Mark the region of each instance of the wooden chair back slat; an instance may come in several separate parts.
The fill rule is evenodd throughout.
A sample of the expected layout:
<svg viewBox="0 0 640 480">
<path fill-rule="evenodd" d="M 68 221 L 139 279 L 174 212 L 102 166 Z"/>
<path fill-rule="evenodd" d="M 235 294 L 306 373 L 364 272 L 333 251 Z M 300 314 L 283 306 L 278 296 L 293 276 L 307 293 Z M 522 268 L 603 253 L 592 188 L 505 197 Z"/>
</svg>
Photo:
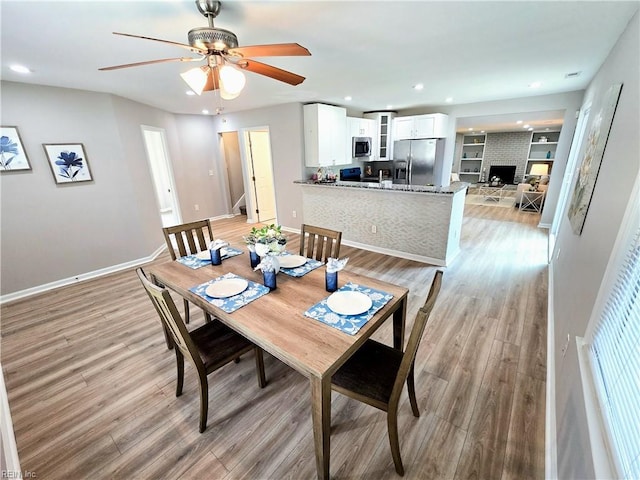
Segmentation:
<svg viewBox="0 0 640 480">
<path fill-rule="evenodd" d="M 391 395 L 390 404 L 399 400 L 402 390 L 414 361 L 429 317 L 436 301 L 441 288 L 443 272 L 437 269 L 424 305 L 419 310 L 416 316 L 395 382 L 393 390 Z"/>
<path fill-rule="evenodd" d="M 201 220 L 193 222 L 163 228 L 163 233 L 171 256 L 174 261 L 179 255 L 180 257 L 196 253 L 207 249 L 210 242 L 214 240 L 212 229 L 209 220 Z M 176 255 L 175 247 L 177 247 L 178 255 Z M 205 238 L 205 231 L 207 235 Z"/>
<path fill-rule="evenodd" d="M 205 372 L 205 367 L 184 323 L 168 291 L 164 288 L 158 286 L 149 281 L 142 269 L 138 268 L 136 272 L 153 304 L 160 316 L 162 322 L 171 336 L 175 347 L 179 349 L 185 357 L 193 363 L 199 371 Z"/>
<path fill-rule="evenodd" d="M 314 226 L 303 224 L 301 229 L 300 250 L 300 254 L 308 258 L 313 258 L 319 261 L 326 262 L 327 258 L 338 258 L 340 250 L 342 232 Z"/>
</svg>

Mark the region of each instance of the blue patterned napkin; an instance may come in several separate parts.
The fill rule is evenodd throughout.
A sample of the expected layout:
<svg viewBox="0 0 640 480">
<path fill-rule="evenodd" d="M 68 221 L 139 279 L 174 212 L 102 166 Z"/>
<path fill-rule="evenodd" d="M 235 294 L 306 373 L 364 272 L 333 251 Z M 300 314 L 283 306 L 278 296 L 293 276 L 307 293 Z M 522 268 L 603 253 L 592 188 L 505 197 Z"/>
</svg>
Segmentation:
<svg viewBox="0 0 640 480">
<path fill-rule="evenodd" d="M 297 277 L 301 277 L 307 273 L 323 265 L 323 263 L 317 260 L 313 259 L 307 259 L 307 262 L 303 265 L 299 267 L 292 268 L 288 268 L 280 267 L 280 272 L 290 276 Z M 285 252 L 284 255 L 291 255 L 289 252 Z"/>
<path fill-rule="evenodd" d="M 197 269 L 207 265 L 211 265 L 210 255 L 205 259 L 198 258 L 195 254 L 178 258 L 177 261 L 193 269 Z M 222 248 L 221 251 L 222 255 L 221 256 L 222 260 L 244 253 L 240 250 L 232 247 L 227 246 Z M 209 252 L 205 250 L 207 253 Z"/>
<path fill-rule="evenodd" d="M 370 297 L 372 301 L 372 307 L 367 311 L 358 315 L 343 315 L 333 312 L 327 305 L 327 297 L 307 310 L 303 315 L 317 320 L 351 335 L 355 335 L 375 314 L 379 310 L 393 298 L 393 295 L 386 292 L 362 286 L 349 282 L 337 291 L 355 291 L 363 293 Z"/>
<path fill-rule="evenodd" d="M 215 298 L 208 296 L 205 292 L 208 286 L 224 279 L 235 278 L 243 278 L 231 273 L 227 274 L 197 286 L 188 289 L 203 298 L 213 305 L 218 307 L 228 313 L 231 313 L 254 300 L 266 294 L 271 290 L 261 284 L 248 280 L 248 287 L 242 292 L 234 296 L 226 298 Z"/>
</svg>

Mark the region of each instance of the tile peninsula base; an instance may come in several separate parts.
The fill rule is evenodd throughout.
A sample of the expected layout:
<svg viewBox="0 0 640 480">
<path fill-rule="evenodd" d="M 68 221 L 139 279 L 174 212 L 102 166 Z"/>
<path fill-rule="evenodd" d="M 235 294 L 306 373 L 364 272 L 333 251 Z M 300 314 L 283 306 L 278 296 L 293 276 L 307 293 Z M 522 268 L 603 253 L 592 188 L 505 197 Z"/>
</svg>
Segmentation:
<svg viewBox="0 0 640 480">
<path fill-rule="evenodd" d="M 445 192 L 418 192 L 388 189 L 343 187 L 339 185 L 320 185 L 300 183 L 302 190 L 304 223 L 342 231 L 344 244 L 372 251 L 446 267 L 460 251 L 459 247 L 466 187 Z"/>
</svg>

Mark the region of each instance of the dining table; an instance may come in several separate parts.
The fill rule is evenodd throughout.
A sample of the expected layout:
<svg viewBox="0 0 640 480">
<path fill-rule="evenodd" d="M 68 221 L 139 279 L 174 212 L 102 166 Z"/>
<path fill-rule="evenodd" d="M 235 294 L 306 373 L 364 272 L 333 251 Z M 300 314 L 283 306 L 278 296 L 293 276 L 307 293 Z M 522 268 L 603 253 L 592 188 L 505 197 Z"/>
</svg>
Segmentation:
<svg viewBox="0 0 640 480">
<path fill-rule="evenodd" d="M 155 283 L 166 287 L 199 307 L 248 339 L 267 352 L 308 378 L 310 386 L 312 421 L 318 479 L 329 480 L 331 404 L 331 377 L 349 357 L 392 316 L 393 322 L 393 347 L 402 350 L 404 342 L 408 289 L 404 287 L 350 271 L 349 264 L 338 273 L 338 286 L 341 290 L 355 286 L 386 294 L 386 302 L 354 333 L 347 333 L 334 325 L 304 315 L 311 307 L 318 306 L 331 295 L 325 288 L 325 264 L 313 269 L 300 276 L 286 275 L 282 269 L 277 275 L 277 287 L 241 306 L 230 313 L 217 302 L 201 293 L 197 288 L 223 276 L 238 276 L 264 289 L 262 272 L 251 267 L 247 249 L 243 243 L 230 241 L 230 247 L 236 251 L 235 255 L 223 259 L 220 265 L 207 264 L 196 267 L 180 259 L 152 265 L 146 268 Z"/>
</svg>

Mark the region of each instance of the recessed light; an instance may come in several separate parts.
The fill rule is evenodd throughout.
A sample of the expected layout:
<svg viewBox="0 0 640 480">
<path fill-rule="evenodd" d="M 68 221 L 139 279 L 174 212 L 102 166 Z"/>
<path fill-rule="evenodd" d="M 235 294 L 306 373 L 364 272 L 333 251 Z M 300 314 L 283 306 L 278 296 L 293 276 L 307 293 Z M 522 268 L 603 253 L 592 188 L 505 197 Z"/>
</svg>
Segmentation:
<svg viewBox="0 0 640 480">
<path fill-rule="evenodd" d="M 541 87 L 542 83 L 540 81 L 536 81 L 529 84 L 530 89 L 531 88 L 537 88 Z"/>
<path fill-rule="evenodd" d="M 485 130 L 483 130 L 479 133 L 485 133 Z"/>
<path fill-rule="evenodd" d="M 527 131 L 533 131 L 534 130 L 533 127 L 531 127 L 527 129 L 529 130 Z"/>
<path fill-rule="evenodd" d="M 445 100 L 445 102 L 449 103 L 453 102 L 453 97 L 447 97 Z"/>
<path fill-rule="evenodd" d="M 546 129 L 545 127 L 545 131 L 549 131 L 550 130 L 548 126 Z"/>
<path fill-rule="evenodd" d="M 531 126 L 529 124 L 525 124 L 524 126 L 523 124 L 523 128 L 528 128 Z"/>
<path fill-rule="evenodd" d="M 186 95 L 190 96 L 194 96 L 195 94 L 195 92 L 191 90 L 188 90 L 184 93 L 186 93 Z"/>
<path fill-rule="evenodd" d="M 414 84 L 413 88 L 418 91 L 423 90 L 424 86 L 422 83 L 419 83 L 415 85 Z"/>
<path fill-rule="evenodd" d="M 346 101 L 351 101 L 352 99 L 352 97 L 350 96 L 345 96 L 344 99 Z"/>
<path fill-rule="evenodd" d="M 468 131 L 473 131 L 473 129 L 471 126 L 469 129 L 468 127 Z"/>
<path fill-rule="evenodd" d="M 522 120 L 518 120 L 517 122 L 516 120 L 516 124 L 521 124 L 524 122 Z"/>
<path fill-rule="evenodd" d="M 28 68 L 22 65 L 18 65 L 16 64 L 10 66 L 10 69 L 15 72 L 24 74 L 29 73 L 31 73 L 31 70 Z"/>
<path fill-rule="evenodd" d="M 209 114 L 209 110 L 205 109 L 203 109 L 202 112 L 202 114 L 206 115 Z"/>
</svg>

